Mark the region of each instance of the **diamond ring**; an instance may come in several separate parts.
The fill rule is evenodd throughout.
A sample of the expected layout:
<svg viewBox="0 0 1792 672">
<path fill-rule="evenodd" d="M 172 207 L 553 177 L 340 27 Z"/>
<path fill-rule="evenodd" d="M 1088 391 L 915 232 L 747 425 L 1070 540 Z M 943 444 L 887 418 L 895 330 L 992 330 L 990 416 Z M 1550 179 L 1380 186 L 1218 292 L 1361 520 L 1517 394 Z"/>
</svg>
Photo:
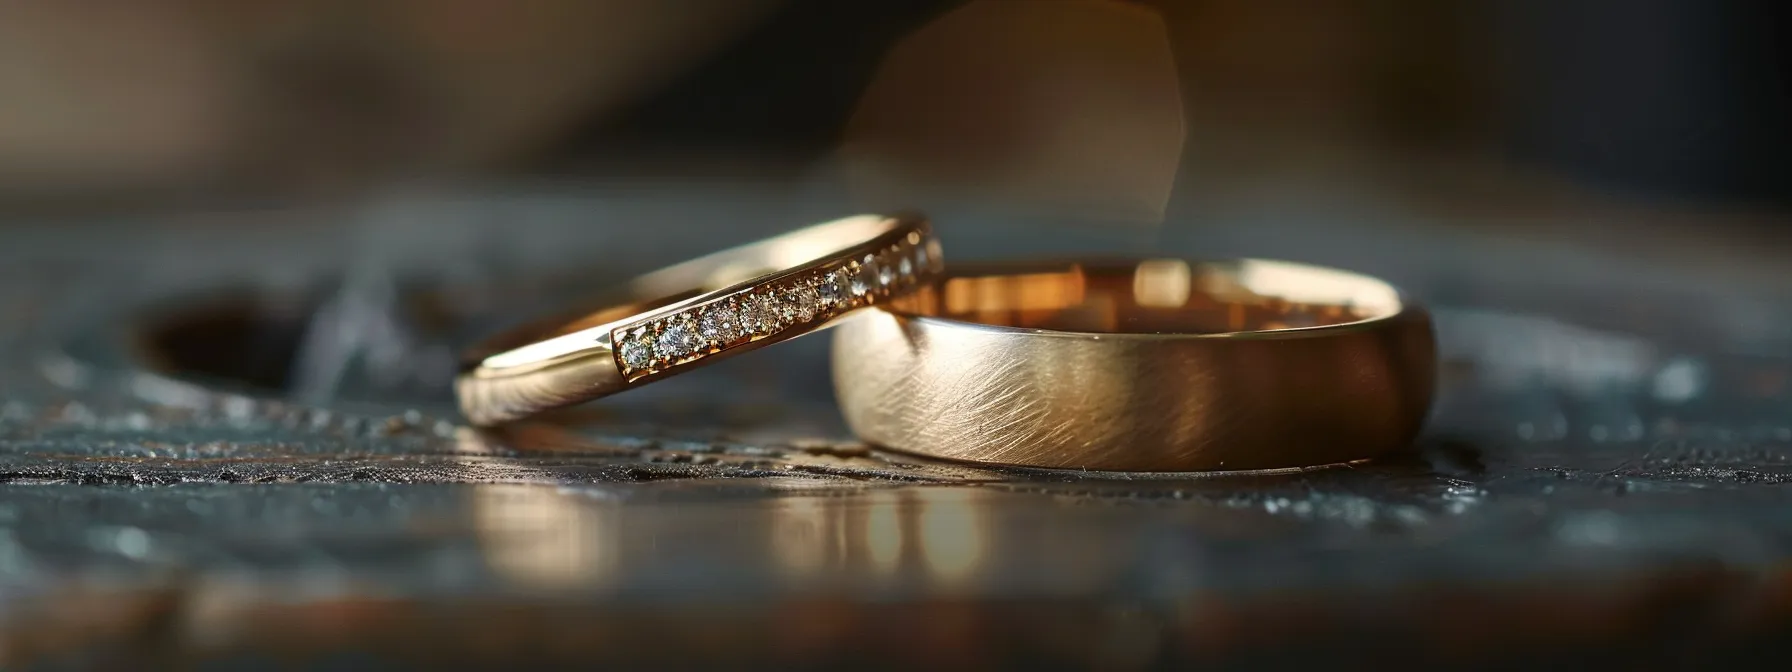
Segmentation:
<svg viewBox="0 0 1792 672">
<path fill-rule="evenodd" d="M 635 279 L 628 293 L 640 299 L 543 328 L 524 327 L 499 337 L 477 349 L 455 383 L 462 411 L 476 425 L 493 425 L 613 394 L 723 358 L 828 327 L 845 314 L 902 296 L 922 286 L 943 268 L 939 243 L 922 217 L 865 215 L 825 223 L 676 265 Z"/>
</svg>

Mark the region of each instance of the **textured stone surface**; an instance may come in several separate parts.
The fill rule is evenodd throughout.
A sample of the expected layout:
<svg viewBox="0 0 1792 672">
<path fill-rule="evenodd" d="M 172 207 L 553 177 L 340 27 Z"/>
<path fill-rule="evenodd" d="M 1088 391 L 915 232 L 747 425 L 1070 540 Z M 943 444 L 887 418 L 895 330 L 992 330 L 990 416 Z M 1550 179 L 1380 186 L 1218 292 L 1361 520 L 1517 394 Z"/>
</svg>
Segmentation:
<svg viewBox="0 0 1792 672">
<path fill-rule="evenodd" d="M 420 196 L 344 213 L 255 214 L 222 226 L 216 217 L 16 228 L 0 248 L 0 629 L 0 665 L 307 665 L 604 662 L 645 667 L 704 662 L 763 668 L 794 662 L 1140 667 L 1186 662 L 1268 664 L 1341 660 L 1657 665 L 1759 654 L 1792 622 L 1792 403 L 1786 292 L 1771 250 L 1718 267 L 1660 265 L 1616 251 L 1410 225 L 1389 212 L 1342 218 L 1329 209 L 1188 216 L 1149 237 L 1090 228 L 1033 229 L 983 212 L 935 211 L 954 259 L 1052 252 L 1266 253 L 1351 267 L 1402 283 L 1436 306 L 1446 367 L 1432 428 L 1409 458 L 1355 468 L 1277 475 L 1196 478 L 1035 473 L 930 463 L 869 449 L 845 437 L 827 396 L 826 338 L 804 338 L 503 434 L 475 433 L 456 422 L 445 388 L 456 348 L 488 330 L 595 284 L 845 209 L 751 192 L 695 186 L 614 197 L 517 194 L 444 202 Z"/>
</svg>

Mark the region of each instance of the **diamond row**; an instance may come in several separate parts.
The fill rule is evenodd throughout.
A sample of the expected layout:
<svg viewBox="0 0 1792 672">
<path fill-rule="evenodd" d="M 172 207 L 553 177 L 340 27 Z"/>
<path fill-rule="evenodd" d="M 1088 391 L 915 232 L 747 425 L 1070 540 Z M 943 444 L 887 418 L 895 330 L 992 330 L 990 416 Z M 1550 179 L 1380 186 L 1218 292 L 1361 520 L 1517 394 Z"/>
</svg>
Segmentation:
<svg viewBox="0 0 1792 672">
<path fill-rule="evenodd" d="M 822 319 L 890 297 L 894 292 L 944 268 L 937 239 L 912 231 L 905 240 L 884 250 L 747 292 L 612 331 L 615 356 L 624 375 L 632 378 L 696 360 L 748 342 L 771 336 L 795 326 Z"/>
</svg>

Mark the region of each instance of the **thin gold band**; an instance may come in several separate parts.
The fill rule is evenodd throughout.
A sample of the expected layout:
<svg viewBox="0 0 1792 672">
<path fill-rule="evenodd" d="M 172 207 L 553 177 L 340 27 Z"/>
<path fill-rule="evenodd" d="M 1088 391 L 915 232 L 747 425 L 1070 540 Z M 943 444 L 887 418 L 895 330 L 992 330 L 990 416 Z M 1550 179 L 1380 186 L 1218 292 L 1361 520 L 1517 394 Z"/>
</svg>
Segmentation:
<svg viewBox="0 0 1792 672">
<path fill-rule="evenodd" d="M 1433 392 L 1436 355 L 1428 313 L 1374 278 L 1314 266 L 1261 260 L 1193 264 L 1175 259 L 956 267 L 935 285 L 858 317 L 836 330 L 833 346 L 834 387 L 847 422 L 856 434 L 871 444 L 940 458 L 1033 467 L 1150 472 L 1270 469 L 1334 464 L 1382 456 L 1409 445 L 1427 413 Z"/>
<path fill-rule="evenodd" d="M 825 328 L 850 312 L 900 296 L 926 284 L 943 266 L 938 243 L 924 219 L 917 216 L 859 216 L 822 224 L 679 264 L 635 279 L 621 304 L 579 317 L 526 326 L 496 338 L 472 352 L 455 384 L 462 411 L 476 425 L 491 425 L 606 396 L 730 356 Z"/>
</svg>

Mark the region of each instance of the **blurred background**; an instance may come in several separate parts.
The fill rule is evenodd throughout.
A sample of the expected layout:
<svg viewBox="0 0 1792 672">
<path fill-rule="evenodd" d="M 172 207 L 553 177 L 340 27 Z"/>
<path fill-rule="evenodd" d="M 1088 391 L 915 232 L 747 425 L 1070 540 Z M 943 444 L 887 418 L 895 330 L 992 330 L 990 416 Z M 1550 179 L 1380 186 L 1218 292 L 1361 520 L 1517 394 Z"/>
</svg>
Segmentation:
<svg viewBox="0 0 1792 672">
<path fill-rule="evenodd" d="M 1350 191 L 1397 191 L 1459 211 L 1631 202 L 1653 217 L 1697 207 L 1760 214 L 1792 200 L 1792 93 L 1783 5 L 1745 0 L 573 0 L 177 0 L 69 3 L 0 0 L 0 212 L 65 213 L 230 202 L 352 201 L 399 187 L 464 181 L 686 177 L 768 180 L 836 165 L 847 187 L 871 200 L 917 201 L 922 187 L 1147 222 L 1163 219 L 1173 189 L 1226 192 L 1294 181 Z"/>
<path fill-rule="evenodd" d="M 953 259 L 1101 252 L 1285 258 L 1361 270 L 1392 280 L 1431 304 L 1526 313 L 1708 349 L 1774 352 L 1792 337 L 1791 288 L 1778 260 L 1792 245 L 1792 87 L 1785 7 L 1742 0 L 294 0 L 62 3 L 0 0 L 0 251 L 24 285 L 86 294 L 64 334 L 119 320 L 140 328 L 138 304 L 164 301 L 199 311 L 151 341 L 177 371 L 212 371 L 321 404 L 360 386 L 373 399 L 444 402 L 454 352 L 481 334 L 662 264 L 848 212 L 917 208 L 935 215 Z M 1550 337 L 1514 381 L 1598 359 Z M 1443 322 L 1451 344 L 1509 342 L 1495 332 Z M 228 320 L 200 299 L 233 290 L 252 299 Z M 796 349 L 816 379 L 828 375 L 815 352 Z M 772 399 L 816 394 L 800 381 Z M 747 379 L 786 379 L 772 368 Z"/>
<path fill-rule="evenodd" d="M 1740 0 L 0 0 L 0 668 L 47 650 L 80 658 L 116 651 L 115 670 L 243 652 L 241 669 L 264 669 L 269 652 L 395 651 L 433 661 L 593 660 L 593 651 L 661 670 L 671 655 L 717 661 L 906 661 L 987 669 L 993 659 L 1125 669 L 1220 659 L 1335 664 L 1346 651 L 1412 661 L 1634 662 L 1633 669 L 1781 650 L 1792 621 L 1792 309 L 1792 39 L 1792 5 Z M 933 213 L 949 260 L 1068 253 L 1267 256 L 1347 268 L 1390 280 L 1434 309 L 1442 363 L 1435 413 L 1411 455 L 1370 466 L 1277 476 L 1110 478 L 928 463 L 853 442 L 831 402 L 826 338 L 801 338 L 503 434 L 462 427 L 449 390 L 459 349 L 495 329 L 659 266 L 818 220 L 895 206 Z"/>
</svg>

